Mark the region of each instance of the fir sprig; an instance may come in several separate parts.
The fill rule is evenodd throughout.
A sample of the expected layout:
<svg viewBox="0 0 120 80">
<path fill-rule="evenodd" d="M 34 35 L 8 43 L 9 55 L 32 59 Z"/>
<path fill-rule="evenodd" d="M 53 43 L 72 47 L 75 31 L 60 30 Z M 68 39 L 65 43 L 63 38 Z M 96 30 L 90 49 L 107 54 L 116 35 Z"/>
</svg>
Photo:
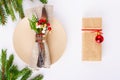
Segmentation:
<svg viewBox="0 0 120 80">
<path fill-rule="evenodd" d="M 37 33 L 39 33 L 39 31 L 36 27 L 36 22 L 38 21 L 36 16 L 34 15 L 33 14 L 32 19 L 28 19 L 29 21 L 30 26 L 32 30 L 33 30 Z"/>
<path fill-rule="evenodd" d="M 1 70 L 2 74 L 1 72 L 2 76 L 2 80 L 5 80 L 5 76 L 6 66 L 6 61 L 7 63 L 6 58 L 6 50 L 2 50 L 1 62 L 2 64 L 2 72 Z"/>
<path fill-rule="evenodd" d="M 5 25 L 7 22 L 7 16 L 9 16 L 10 15 L 12 19 L 12 21 L 15 21 L 16 19 L 15 13 L 17 12 L 18 13 L 20 18 L 23 18 L 24 17 L 23 6 L 22 7 L 23 0 L 1 0 L 0 3 L 0 24 Z"/>
<path fill-rule="evenodd" d="M 43 75 L 39 75 L 34 78 L 31 80 L 42 80 L 43 79 Z"/>
<path fill-rule="evenodd" d="M 22 76 L 21 80 L 26 80 L 31 76 L 32 72 L 32 71 L 28 69 L 25 73 L 23 77 Z"/>
<path fill-rule="evenodd" d="M 44 18 L 44 17 L 40 19 L 39 19 L 34 15 L 33 14 L 31 19 L 27 19 L 29 20 L 29 24 L 32 30 L 33 30 L 38 34 L 44 35 L 47 34 L 48 31 L 51 31 L 52 27 L 51 29 L 50 24 L 48 21 L 48 19 Z"/>
<path fill-rule="evenodd" d="M 48 2 L 48 0 L 40 0 L 43 4 L 47 4 Z"/>
<path fill-rule="evenodd" d="M 1 5 L 0 3 L 0 24 L 4 25 L 7 21 L 7 17 L 4 9 Z"/>
<path fill-rule="evenodd" d="M 8 16 L 10 13 L 9 8 L 7 4 L 6 0 L 2 0 L 2 5 L 3 3 L 7 14 Z"/>
<path fill-rule="evenodd" d="M 7 22 L 7 17 L 10 16 L 11 16 L 13 22 L 14 20 L 15 22 L 16 18 L 15 13 L 17 12 L 18 13 L 20 18 L 24 18 L 24 13 L 22 4 L 23 2 L 23 0 L 1 0 L 0 3 L 0 24 L 5 25 Z M 48 2 L 48 0 L 40 0 L 40 2 L 44 3 L 42 4 L 47 4 Z M 32 1 L 34 0 L 30 0 Z"/>
<path fill-rule="evenodd" d="M 0 68 L 1 66 L 0 73 L 0 80 L 19 80 L 17 79 L 23 80 L 27 80 L 31 75 L 32 74 L 32 70 L 27 67 L 22 69 L 23 70 L 19 70 L 16 64 L 15 66 L 13 63 L 14 58 L 13 54 L 10 55 L 8 59 L 7 58 L 7 50 L 3 50 L 1 51 L 0 62 Z M 42 78 L 39 76 L 35 76 L 37 77 L 33 78 L 33 80 L 41 80 L 43 77 L 42 75 Z"/>
<path fill-rule="evenodd" d="M 13 55 L 13 54 L 9 56 L 9 58 L 6 63 L 7 63 L 6 66 L 6 76 L 8 76 L 8 80 L 10 80 L 10 69 L 13 63 L 14 56 Z"/>
<path fill-rule="evenodd" d="M 8 61 L 7 59 L 7 64 L 6 68 L 7 70 L 12 67 L 11 66 L 13 63 L 14 57 L 12 53 L 9 57 Z"/>
<path fill-rule="evenodd" d="M 17 0 L 16 2 L 18 11 L 20 18 L 24 18 L 24 13 L 22 4 L 23 2 L 23 0 Z"/>
<path fill-rule="evenodd" d="M 8 3 L 10 14 L 11 17 L 14 22 L 16 19 L 16 17 L 13 9 L 11 5 L 11 3 Z"/>
</svg>

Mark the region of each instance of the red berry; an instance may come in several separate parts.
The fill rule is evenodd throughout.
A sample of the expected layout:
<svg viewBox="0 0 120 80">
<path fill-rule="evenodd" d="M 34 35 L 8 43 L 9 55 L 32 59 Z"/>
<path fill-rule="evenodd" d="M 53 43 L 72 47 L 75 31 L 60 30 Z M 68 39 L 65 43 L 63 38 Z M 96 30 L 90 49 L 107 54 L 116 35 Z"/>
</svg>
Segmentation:
<svg viewBox="0 0 120 80">
<path fill-rule="evenodd" d="M 39 25 L 40 25 L 43 23 L 41 22 L 36 23 Z"/>
<path fill-rule="evenodd" d="M 41 19 L 42 23 L 46 23 L 46 19 L 44 18 Z"/>
<path fill-rule="evenodd" d="M 47 23 L 48 28 L 50 25 L 50 23 Z"/>
<path fill-rule="evenodd" d="M 42 19 L 41 18 L 38 22 L 42 23 Z"/>
<path fill-rule="evenodd" d="M 46 19 L 45 18 L 41 18 L 38 22 L 39 23 L 46 23 Z"/>
<path fill-rule="evenodd" d="M 42 24 L 42 20 L 39 20 L 38 23 L 38 25 L 41 25 Z"/>
<path fill-rule="evenodd" d="M 101 35 L 97 35 L 95 39 L 97 43 L 102 43 L 104 39 L 105 38 Z"/>
<path fill-rule="evenodd" d="M 53 29 L 50 27 L 48 27 L 48 30 L 51 31 Z"/>
</svg>

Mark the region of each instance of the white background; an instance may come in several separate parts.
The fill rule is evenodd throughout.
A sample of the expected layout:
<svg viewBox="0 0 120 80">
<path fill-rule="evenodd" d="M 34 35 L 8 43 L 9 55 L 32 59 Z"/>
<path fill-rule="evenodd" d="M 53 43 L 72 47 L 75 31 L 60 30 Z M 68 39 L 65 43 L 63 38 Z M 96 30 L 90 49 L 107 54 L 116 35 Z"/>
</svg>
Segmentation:
<svg viewBox="0 0 120 80">
<path fill-rule="evenodd" d="M 39 71 L 35 71 L 33 75 L 33 76 L 37 74 L 38 73 L 40 73 L 44 75 L 44 80 L 120 80 L 120 35 L 119 37 L 120 31 L 120 0 L 49 0 L 49 4 L 55 5 L 54 6 L 54 15 L 62 24 L 67 36 L 67 45 L 64 54 L 56 63 L 52 65 L 50 69 L 42 69 Z M 98 62 L 83 62 L 81 59 L 81 54 L 82 56 L 81 49 L 81 42 L 82 44 L 81 37 L 81 30 L 82 22 L 81 24 L 82 17 L 102 17 L 103 21 L 103 31 L 105 39 L 103 46 L 102 57 L 102 61 Z M 15 28 L 17 24 L 20 20 L 18 17 L 16 22 L 12 22 L 9 16 L 8 23 L 4 26 L 0 26 L 0 49 L 8 49 L 8 53 L 14 53 L 15 57 L 15 59 L 14 63 L 18 65 L 20 69 L 21 69 L 27 65 L 16 55 L 16 54 L 14 50 L 13 43 L 13 33 Z M 24 0 L 24 4 L 23 5 L 25 10 L 31 7 L 42 4 L 37 1 L 38 0 L 34 0 L 35 2 L 33 3 L 28 0 Z"/>
</svg>

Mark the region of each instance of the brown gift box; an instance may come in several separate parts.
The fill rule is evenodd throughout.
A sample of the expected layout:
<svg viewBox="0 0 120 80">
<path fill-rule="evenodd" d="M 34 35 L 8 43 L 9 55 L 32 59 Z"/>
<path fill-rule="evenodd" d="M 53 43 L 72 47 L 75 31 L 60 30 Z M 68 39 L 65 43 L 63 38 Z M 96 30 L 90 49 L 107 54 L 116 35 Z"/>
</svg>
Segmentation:
<svg viewBox="0 0 120 80">
<path fill-rule="evenodd" d="M 83 31 L 82 34 L 82 60 L 85 61 L 100 61 L 101 59 L 101 55 L 102 49 L 101 42 L 100 44 L 95 41 L 95 38 L 97 34 L 95 33 L 97 32 L 89 31 Z M 102 18 L 83 18 L 82 21 L 82 29 L 102 29 Z"/>
</svg>

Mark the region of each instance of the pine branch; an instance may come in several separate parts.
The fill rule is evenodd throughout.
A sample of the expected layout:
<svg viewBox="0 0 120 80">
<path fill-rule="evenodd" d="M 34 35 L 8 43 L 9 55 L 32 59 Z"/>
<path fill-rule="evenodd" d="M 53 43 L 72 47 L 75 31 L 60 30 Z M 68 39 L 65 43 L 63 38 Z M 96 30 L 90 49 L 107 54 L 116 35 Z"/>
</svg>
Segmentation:
<svg viewBox="0 0 120 80">
<path fill-rule="evenodd" d="M 17 0 L 19 4 L 21 4 L 22 6 L 23 0 Z"/>
<path fill-rule="evenodd" d="M 24 13 L 22 4 L 23 2 L 23 0 L 1 0 L 0 3 L 0 24 L 4 24 L 3 25 L 7 22 L 6 19 L 7 21 L 7 16 L 10 15 L 12 19 L 12 21 L 15 21 L 16 19 L 15 12 L 18 12 L 20 18 L 24 18 Z"/>
<path fill-rule="evenodd" d="M 17 78 L 17 76 L 19 72 L 17 65 L 13 65 L 10 69 L 9 71 L 11 76 L 10 77 L 11 80 L 16 80 Z"/>
<path fill-rule="evenodd" d="M 13 63 L 14 57 L 12 53 L 9 57 L 9 61 L 8 59 L 7 62 L 6 70 L 9 70 L 11 67 Z"/>
<path fill-rule="evenodd" d="M 16 20 L 16 19 L 13 8 L 12 7 L 11 3 L 8 3 L 8 6 L 10 11 L 10 15 L 13 21 Z"/>
<path fill-rule="evenodd" d="M 42 80 L 43 79 L 43 75 L 39 75 L 34 78 L 31 80 Z"/>
<path fill-rule="evenodd" d="M 10 55 L 8 60 L 7 60 L 6 73 L 7 79 L 10 80 L 10 69 L 13 63 L 14 56 L 12 55 L 14 54 Z"/>
<path fill-rule="evenodd" d="M 22 5 L 19 5 L 20 9 L 19 7 L 19 14 L 20 18 L 24 18 L 25 17 Z"/>
<path fill-rule="evenodd" d="M 31 76 L 32 72 L 29 68 L 25 67 L 27 68 L 24 68 L 21 70 L 18 69 L 17 65 L 14 65 L 13 62 L 14 58 L 13 54 L 10 55 L 8 61 L 7 58 L 7 50 L 2 50 L 1 52 L 0 61 L 1 65 L 0 66 L 1 67 L 0 74 L 0 80 L 18 80 L 20 77 L 21 79 L 20 80 L 26 80 Z M 34 78 L 31 80 L 42 80 L 43 76 L 41 75 L 39 75 Z"/>
<path fill-rule="evenodd" d="M 48 2 L 48 0 L 40 0 L 43 4 L 47 4 Z"/>
<path fill-rule="evenodd" d="M 7 21 L 7 17 L 5 13 L 5 11 L 0 3 L 0 24 L 5 25 L 5 24 Z"/>
<path fill-rule="evenodd" d="M 18 79 L 20 76 L 21 76 L 23 80 L 26 78 L 29 78 L 27 77 L 31 76 L 32 71 L 28 68 L 26 68 L 28 67 L 24 68 L 20 71 L 19 72 L 17 76 Z M 27 76 L 27 74 L 28 74 L 28 75 Z"/>
<path fill-rule="evenodd" d="M 30 70 L 30 69 L 26 67 L 27 68 L 23 68 L 20 72 L 19 74 L 20 76 L 25 74 L 26 72 Z"/>
<path fill-rule="evenodd" d="M 7 16 L 10 15 L 13 21 L 16 20 L 15 11 L 18 12 L 20 18 L 24 18 L 24 13 L 22 4 L 23 2 L 23 0 L 1 0 L 0 3 L 0 24 L 5 25 L 7 21 Z M 40 0 L 43 4 L 47 4 L 48 2 L 48 0 Z M 34 0 L 30 0 L 32 1 Z M 37 31 L 37 30 L 36 29 L 36 31 Z"/>
<path fill-rule="evenodd" d="M 8 79 L 6 80 L 11 80 L 11 75 L 9 71 L 5 73 L 5 80 Z"/>
<path fill-rule="evenodd" d="M 0 71 L 0 80 L 2 80 L 2 68 Z"/>
<path fill-rule="evenodd" d="M 10 13 L 7 3 L 7 0 L 2 0 L 2 5 L 3 3 L 7 14 L 8 16 Z"/>
<path fill-rule="evenodd" d="M 26 71 L 26 72 L 22 78 L 20 79 L 22 80 L 26 80 L 31 76 L 32 72 L 33 71 L 30 70 Z"/>
<path fill-rule="evenodd" d="M 8 3 L 10 3 L 15 0 L 7 0 Z"/>
<path fill-rule="evenodd" d="M 28 19 L 29 21 L 30 26 L 32 30 L 33 30 L 37 33 L 40 31 L 36 29 L 36 26 L 37 18 L 34 14 L 32 17 L 32 19 Z"/>
<path fill-rule="evenodd" d="M 24 13 L 22 5 L 23 0 L 16 0 L 17 8 L 18 8 L 19 16 L 20 18 L 24 18 Z"/>
<path fill-rule="evenodd" d="M 6 65 L 7 60 L 6 59 L 6 54 L 7 56 L 6 51 L 8 50 L 2 50 L 2 54 L 1 59 L 2 63 L 1 61 L 2 65 L 2 80 L 6 79 L 5 78 Z"/>
<path fill-rule="evenodd" d="M 19 9 L 17 2 L 17 0 L 13 0 L 12 4 L 14 9 L 15 9 L 16 12 L 18 12 L 18 7 Z"/>
<path fill-rule="evenodd" d="M 14 58 L 13 54 L 9 56 L 9 60 L 8 58 L 6 65 L 7 63 L 6 67 L 6 71 L 5 73 L 6 75 L 8 80 L 10 80 L 11 76 L 10 78 L 10 69 L 13 63 L 13 60 Z"/>
</svg>

